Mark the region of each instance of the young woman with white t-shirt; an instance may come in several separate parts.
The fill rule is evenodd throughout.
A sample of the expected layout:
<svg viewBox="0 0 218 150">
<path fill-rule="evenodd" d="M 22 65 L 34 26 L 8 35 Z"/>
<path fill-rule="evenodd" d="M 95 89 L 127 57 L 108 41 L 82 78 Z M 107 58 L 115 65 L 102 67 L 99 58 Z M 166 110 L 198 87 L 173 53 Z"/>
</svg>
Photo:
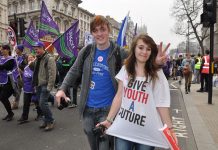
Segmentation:
<svg viewBox="0 0 218 150">
<path fill-rule="evenodd" d="M 171 134 L 177 141 L 177 139 L 173 131 L 171 118 L 169 113 L 170 101 L 170 92 L 168 83 L 166 78 L 162 70 L 156 63 L 157 62 L 156 58 L 160 51 L 162 52 L 162 42 L 158 47 L 155 43 L 152 38 L 147 35 L 141 34 L 135 38 L 131 46 L 129 57 L 125 61 L 124 65 L 120 71 L 116 76 L 118 83 L 118 90 L 112 104 L 110 111 L 106 120 L 98 124 L 97 127 L 101 124 L 108 128 L 106 132 L 108 134 L 116 137 L 115 142 L 115 150 L 133 150 L 135 147 L 135 150 L 152 150 L 156 147 L 169 148 L 169 147 L 164 137 L 159 129 L 165 124 L 170 128 Z M 163 51 L 164 52 L 169 48 L 169 43 Z"/>
</svg>

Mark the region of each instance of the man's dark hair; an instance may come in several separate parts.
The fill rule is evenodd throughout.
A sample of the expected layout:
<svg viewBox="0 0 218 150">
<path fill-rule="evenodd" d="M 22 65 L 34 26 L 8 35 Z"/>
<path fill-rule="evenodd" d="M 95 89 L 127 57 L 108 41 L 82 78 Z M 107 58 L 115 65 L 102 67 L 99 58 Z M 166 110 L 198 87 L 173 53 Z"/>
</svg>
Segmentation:
<svg viewBox="0 0 218 150">
<path fill-rule="evenodd" d="M 6 44 L 7 45 L 2 45 L 2 49 L 5 49 L 10 51 L 11 50 L 10 46 Z"/>
<path fill-rule="evenodd" d="M 210 54 L 210 51 L 209 50 L 205 50 L 205 54 Z"/>
</svg>

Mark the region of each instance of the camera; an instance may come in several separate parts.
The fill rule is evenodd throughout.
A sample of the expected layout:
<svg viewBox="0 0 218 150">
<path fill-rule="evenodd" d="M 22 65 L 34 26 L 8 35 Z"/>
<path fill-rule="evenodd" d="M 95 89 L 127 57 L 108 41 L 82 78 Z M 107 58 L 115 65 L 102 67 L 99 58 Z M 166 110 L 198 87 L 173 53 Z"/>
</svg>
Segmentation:
<svg viewBox="0 0 218 150">
<path fill-rule="evenodd" d="M 64 108 L 69 107 L 67 106 L 71 103 L 70 102 L 68 99 L 66 102 L 65 98 L 61 97 L 60 105 L 58 107 L 59 110 L 62 110 Z"/>
<path fill-rule="evenodd" d="M 95 136 L 96 135 L 98 137 L 102 137 L 104 134 L 105 129 L 106 131 L 106 127 L 103 125 L 101 124 L 97 127 L 93 128 L 93 132 Z"/>
</svg>

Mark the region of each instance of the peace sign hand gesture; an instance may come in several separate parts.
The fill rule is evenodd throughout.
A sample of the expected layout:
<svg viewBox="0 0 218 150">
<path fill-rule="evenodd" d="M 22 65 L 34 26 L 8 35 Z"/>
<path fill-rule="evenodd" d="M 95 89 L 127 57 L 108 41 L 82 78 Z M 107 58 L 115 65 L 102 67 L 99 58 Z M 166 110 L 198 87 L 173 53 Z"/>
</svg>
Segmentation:
<svg viewBox="0 0 218 150">
<path fill-rule="evenodd" d="M 164 65 L 165 64 L 167 60 L 167 56 L 166 52 L 170 45 L 170 43 L 168 43 L 166 47 L 163 49 L 162 45 L 163 47 L 163 43 L 161 41 L 160 44 L 158 47 L 158 53 L 155 60 L 158 65 Z"/>
</svg>

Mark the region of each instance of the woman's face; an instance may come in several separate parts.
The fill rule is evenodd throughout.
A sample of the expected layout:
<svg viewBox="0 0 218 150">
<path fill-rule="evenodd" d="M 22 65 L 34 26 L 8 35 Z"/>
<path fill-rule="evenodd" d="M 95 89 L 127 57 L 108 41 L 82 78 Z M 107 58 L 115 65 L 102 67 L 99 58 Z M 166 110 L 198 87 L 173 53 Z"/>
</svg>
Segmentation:
<svg viewBox="0 0 218 150">
<path fill-rule="evenodd" d="M 151 54 L 151 49 L 147 44 L 142 41 L 144 40 L 139 39 L 137 42 L 136 46 L 135 51 L 136 62 L 139 63 L 146 63 L 149 58 Z"/>
<path fill-rule="evenodd" d="M 28 62 L 30 62 L 31 60 L 31 63 L 34 59 L 35 58 L 31 55 L 29 55 L 28 58 Z"/>
</svg>

